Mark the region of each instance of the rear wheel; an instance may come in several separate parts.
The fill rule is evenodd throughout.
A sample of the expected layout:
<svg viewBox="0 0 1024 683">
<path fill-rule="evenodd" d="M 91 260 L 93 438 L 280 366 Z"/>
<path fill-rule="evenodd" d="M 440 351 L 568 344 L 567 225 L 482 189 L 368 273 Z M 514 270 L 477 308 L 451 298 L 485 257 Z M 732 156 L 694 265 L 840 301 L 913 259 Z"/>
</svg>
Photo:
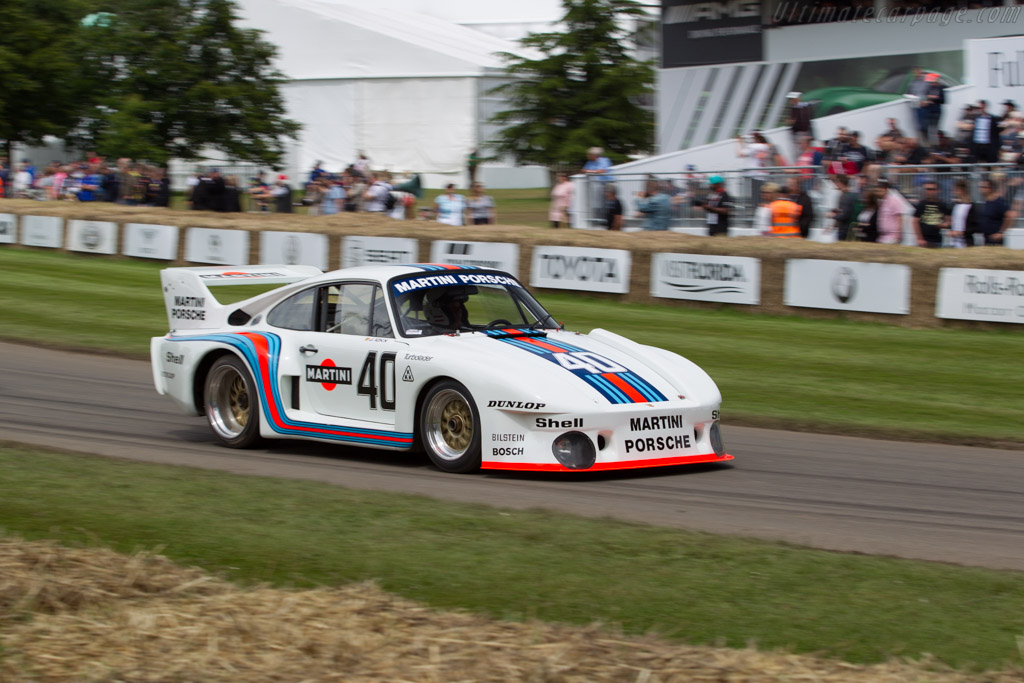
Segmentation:
<svg viewBox="0 0 1024 683">
<path fill-rule="evenodd" d="M 452 380 L 446 380 L 435 385 L 429 390 L 424 400 L 420 416 L 421 440 L 432 462 L 441 470 L 454 473 L 464 473 L 479 469 L 481 462 L 481 442 L 479 414 L 471 394 L 462 384 Z"/>
<path fill-rule="evenodd" d="M 249 448 L 260 442 L 259 427 L 260 415 L 258 393 L 250 373 L 244 363 L 236 356 L 225 356 L 215 362 L 207 376 L 204 389 L 204 398 L 207 419 L 214 433 L 224 445 L 234 448 Z"/>
</svg>

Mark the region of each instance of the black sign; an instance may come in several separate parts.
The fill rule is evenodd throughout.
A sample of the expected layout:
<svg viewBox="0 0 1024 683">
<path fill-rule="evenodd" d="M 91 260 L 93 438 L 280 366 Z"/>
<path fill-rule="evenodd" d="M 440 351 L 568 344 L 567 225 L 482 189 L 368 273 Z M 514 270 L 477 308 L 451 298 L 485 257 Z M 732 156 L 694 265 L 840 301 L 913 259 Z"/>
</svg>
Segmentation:
<svg viewBox="0 0 1024 683">
<path fill-rule="evenodd" d="M 666 68 L 712 64 L 762 61 L 762 12 L 760 0 L 662 0 L 662 67 Z"/>
</svg>

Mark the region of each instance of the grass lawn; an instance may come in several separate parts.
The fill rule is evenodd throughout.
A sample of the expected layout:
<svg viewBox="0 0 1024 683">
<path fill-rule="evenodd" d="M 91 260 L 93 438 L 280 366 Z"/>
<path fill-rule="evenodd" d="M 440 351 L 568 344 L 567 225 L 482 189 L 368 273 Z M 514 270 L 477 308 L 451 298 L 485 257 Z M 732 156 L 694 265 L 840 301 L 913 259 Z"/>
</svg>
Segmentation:
<svg viewBox="0 0 1024 683">
<path fill-rule="evenodd" d="M 182 564 L 200 566 L 236 582 L 302 587 L 375 579 L 387 590 L 440 607 L 469 609 L 508 619 L 531 618 L 581 624 L 597 621 L 620 625 L 630 633 L 654 632 L 687 642 L 788 649 L 858 662 L 876 662 L 892 656 L 920 657 L 929 652 L 953 667 L 990 669 L 1022 665 L 1016 639 L 1024 633 L 1024 574 L 804 549 L 778 544 L 538 511 L 518 511 L 436 501 L 420 497 L 351 490 L 315 483 L 261 478 L 0 446 L 0 531 L 30 539 L 53 538 L 68 544 L 105 544 L 123 552 L 153 547 Z"/>
<path fill-rule="evenodd" d="M 580 332 L 601 326 L 638 341 L 674 350 L 702 365 L 722 388 L 725 422 L 967 443 L 1024 443 L 1024 396 L 1017 373 L 1007 371 L 1024 355 L 1024 335 L 1017 329 L 994 331 L 914 330 L 884 325 L 756 315 L 734 310 L 697 310 L 659 305 L 624 304 L 570 293 L 545 293 L 540 298 L 556 317 Z M 105 351 L 147 358 L 149 337 L 164 334 L 168 327 L 157 275 L 163 264 L 0 248 L 0 338 L 47 345 Z"/>
<path fill-rule="evenodd" d="M 546 188 L 529 188 L 527 189 L 487 189 L 486 193 L 495 199 L 498 222 L 507 225 L 522 225 L 538 227 L 548 227 L 547 215 L 550 202 L 550 190 Z M 442 189 L 429 189 L 423 191 L 423 196 L 417 202 L 417 208 L 432 207 L 436 196 L 442 193 Z M 182 210 L 187 208 L 183 194 L 172 196 L 171 209 Z M 306 207 L 296 206 L 293 210 L 303 214 L 307 212 Z M 303 193 L 295 191 L 295 202 L 301 199 Z M 458 190 L 459 194 L 468 195 L 468 190 Z M 246 197 L 243 201 L 242 209 L 247 209 Z"/>
</svg>

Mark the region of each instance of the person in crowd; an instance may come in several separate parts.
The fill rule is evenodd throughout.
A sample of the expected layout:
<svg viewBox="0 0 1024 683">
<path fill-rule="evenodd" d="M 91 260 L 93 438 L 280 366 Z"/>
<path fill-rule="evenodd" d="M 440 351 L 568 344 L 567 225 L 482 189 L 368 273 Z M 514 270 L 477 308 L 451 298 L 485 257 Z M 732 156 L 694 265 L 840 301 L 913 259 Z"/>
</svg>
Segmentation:
<svg viewBox="0 0 1024 683">
<path fill-rule="evenodd" d="M 100 201 L 102 198 L 102 188 L 103 176 L 100 168 L 98 164 L 89 165 L 88 174 L 82 179 L 77 196 L 78 201 L 85 202 Z"/>
<path fill-rule="evenodd" d="M 798 223 L 801 237 L 806 239 L 814 222 L 815 216 L 815 212 L 812 200 L 798 177 L 792 176 L 786 180 L 786 193 L 789 199 L 799 205 L 800 210 Z"/>
<path fill-rule="evenodd" d="M 833 230 L 837 233 L 837 241 L 846 241 L 855 234 L 850 231 L 857 218 L 859 199 L 858 193 L 851 190 L 849 176 L 842 174 L 833 177 L 833 181 L 839 194 L 838 205 L 830 212 L 833 223 Z"/>
<path fill-rule="evenodd" d="M 974 118 L 971 138 L 973 155 L 979 163 L 992 163 L 998 161 L 998 153 L 999 143 L 998 126 L 999 120 L 987 112 L 987 101 L 981 99 L 977 105 L 977 113 Z"/>
<path fill-rule="evenodd" d="M 661 182 L 654 180 L 648 180 L 644 191 L 638 192 L 636 206 L 637 210 L 643 217 L 643 229 L 651 231 L 664 231 L 668 229 L 671 216 L 671 201 Z"/>
<path fill-rule="evenodd" d="M 334 181 L 329 175 L 322 175 L 319 179 L 318 183 L 319 191 L 317 195 L 318 201 L 310 208 L 316 208 L 319 215 L 334 215 L 345 210 L 346 195 L 346 191 L 342 184 Z"/>
<path fill-rule="evenodd" d="M 850 143 L 847 152 L 847 157 L 854 165 L 856 169 L 856 173 L 861 173 L 866 163 L 874 161 L 875 157 L 874 151 L 860 143 L 860 131 L 850 131 Z"/>
<path fill-rule="evenodd" d="M 864 190 L 862 197 L 862 207 L 857 216 L 857 229 L 859 240 L 867 242 L 877 242 L 879 237 L 878 220 L 878 209 L 885 190 L 876 186 Z"/>
<path fill-rule="evenodd" d="M 772 183 L 767 183 L 761 186 L 761 192 L 758 205 L 755 210 L 753 225 L 759 235 L 772 235 L 772 217 L 771 204 L 774 199 L 774 190 L 776 186 Z"/>
<path fill-rule="evenodd" d="M 612 166 L 611 160 L 605 155 L 602 147 L 595 146 L 588 149 L 585 162 L 582 167 L 581 173 L 589 177 L 586 185 L 588 194 L 588 216 L 597 217 L 603 204 L 604 190 L 604 184 L 612 179 L 608 171 Z"/>
<path fill-rule="evenodd" d="M 7 157 L 0 156 L 0 197 L 6 198 L 10 196 L 9 193 L 12 179 Z"/>
<path fill-rule="evenodd" d="M 802 93 L 795 91 L 788 93 L 789 109 L 787 120 L 794 149 L 800 150 L 802 140 L 812 138 L 812 108 L 809 103 L 801 101 Z"/>
<path fill-rule="evenodd" d="M 238 179 L 234 176 L 228 176 L 224 178 L 224 189 L 221 199 L 219 211 L 229 213 L 236 213 L 242 211 L 238 183 Z"/>
<path fill-rule="evenodd" d="M 33 178 L 32 174 L 29 170 L 29 164 L 23 162 L 18 171 L 14 174 L 12 182 L 12 196 L 18 198 L 23 198 L 28 196 L 29 191 L 32 187 L 33 183 Z M 84 201 L 93 201 L 93 195 L 90 193 Z"/>
<path fill-rule="evenodd" d="M 252 210 L 262 212 L 268 212 L 270 206 L 269 202 L 270 198 L 270 186 L 265 177 L 264 171 L 260 170 L 250 180 L 248 192 L 252 200 Z"/>
<path fill-rule="evenodd" d="M 555 184 L 550 193 L 551 199 L 548 216 L 549 221 L 552 228 L 559 228 L 562 224 L 569 225 L 569 210 L 571 205 L 574 188 L 567 173 L 557 173 Z"/>
<path fill-rule="evenodd" d="M 903 230 L 903 206 L 900 200 L 899 193 L 891 187 L 888 181 L 883 180 L 878 183 L 880 198 L 877 217 L 878 233 L 878 242 L 884 244 L 899 244 L 902 238 Z"/>
<path fill-rule="evenodd" d="M 467 157 L 467 168 L 468 176 L 471 187 L 476 183 L 476 175 L 480 159 L 479 158 L 479 150 L 475 148 L 470 151 Z"/>
<path fill-rule="evenodd" d="M 362 176 L 352 172 L 346 172 L 342 177 L 342 186 L 345 191 L 345 196 L 344 210 L 347 212 L 357 212 L 363 209 L 363 199 L 367 186 L 365 181 Z"/>
<path fill-rule="evenodd" d="M 918 246 L 930 248 L 941 248 L 943 231 L 949 228 L 950 224 L 951 208 L 941 200 L 938 183 L 934 180 L 927 180 L 922 187 L 923 196 L 916 206 L 913 221 Z"/>
<path fill-rule="evenodd" d="M 769 183 L 765 188 L 770 200 L 768 207 L 771 214 L 770 232 L 765 233 L 769 236 L 788 239 L 801 238 L 799 222 L 802 207 L 781 191 L 783 189 L 774 183 Z"/>
<path fill-rule="evenodd" d="M 918 65 L 912 68 L 912 79 L 908 87 L 907 93 L 912 99 L 916 106 L 914 110 L 915 118 L 919 133 L 922 137 L 926 136 L 927 127 L 926 114 L 924 107 L 924 103 L 926 92 L 928 87 L 927 76 Z"/>
<path fill-rule="evenodd" d="M 496 224 L 496 205 L 493 197 L 485 194 L 483 184 L 479 182 L 472 183 L 470 196 L 466 200 L 467 222 L 476 225 Z"/>
<path fill-rule="evenodd" d="M 309 175 L 309 179 L 306 186 L 316 184 L 317 184 L 322 176 L 329 175 L 322 167 L 323 162 L 319 160 L 315 162 L 314 166 Z"/>
<path fill-rule="evenodd" d="M 169 207 L 171 195 L 170 181 L 165 170 L 158 167 L 154 167 L 150 176 L 149 188 L 147 194 L 147 202 L 152 206 L 165 208 Z M 237 195 L 237 186 L 236 188 L 236 197 Z"/>
<path fill-rule="evenodd" d="M 875 148 L 879 150 L 880 161 L 884 162 L 888 161 L 891 155 L 902 150 L 902 142 L 905 137 L 899 127 L 896 118 L 887 118 L 887 124 L 888 128 L 876 139 Z"/>
<path fill-rule="evenodd" d="M 278 176 L 273 188 L 271 188 L 270 193 L 276 213 L 293 213 L 292 200 L 292 189 L 288 183 L 288 179 L 286 175 L 282 174 Z"/>
<path fill-rule="evenodd" d="M 974 235 L 980 235 L 984 245 L 989 246 L 1002 245 L 1005 231 L 1011 227 L 1016 216 L 1010 205 L 991 178 L 985 178 L 979 184 L 979 188 L 982 199 L 982 203 L 977 207 L 977 214 L 974 228 L 964 232 L 967 247 L 975 246 L 975 240 Z"/>
<path fill-rule="evenodd" d="M 743 136 L 737 136 L 737 156 L 745 159 L 746 169 L 743 174 L 748 178 L 749 196 L 754 197 L 760 195 L 760 187 L 768 173 L 764 169 L 772 165 L 772 148 L 762 134 L 757 131 Z"/>
<path fill-rule="evenodd" d="M 606 183 L 605 190 L 603 217 L 605 225 L 608 230 L 621 231 L 623 223 L 623 207 L 621 202 L 618 197 L 617 186 L 613 183 Z"/>
<path fill-rule="evenodd" d="M 392 192 L 392 187 L 385 173 L 378 173 L 370 172 L 368 180 L 368 185 L 363 194 L 364 209 L 368 212 L 373 213 L 387 213 L 387 196 Z M 366 158 L 361 155 L 360 159 Z"/>
<path fill-rule="evenodd" d="M 370 167 L 370 161 L 364 152 L 360 151 L 356 161 L 352 164 L 351 169 L 365 180 L 369 181 L 371 176 Z"/>
<path fill-rule="evenodd" d="M 462 226 L 464 222 L 464 216 L 466 209 L 466 199 L 463 195 L 456 193 L 454 184 L 450 183 L 446 186 L 445 192 L 439 195 L 435 199 L 435 207 L 437 218 L 437 222 L 453 226 Z"/>
<path fill-rule="evenodd" d="M 951 243 L 954 248 L 961 248 L 966 247 L 966 235 L 972 235 L 977 232 L 975 206 L 971 198 L 969 183 L 964 178 L 955 182 L 953 194 L 954 201 L 951 212 L 950 235 Z"/>
<path fill-rule="evenodd" d="M 733 200 L 726 190 L 725 183 L 721 176 L 716 175 L 709 178 L 710 192 L 702 199 L 694 199 L 694 205 L 705 211 L 705 222 L 708 228 L 708 233 L 712 236 L 728 234 L 730 213 L 733 207 Z"/>
<path fill-rule="evenodd" d="M 924 75 L 925 86 L 920 104 L 921 119 L 924 127 L 920 131 L 922 144 L 927 145 L 931 144 L 934 140 L 935 131 L 937 131 L 942 112 L 942 108 L 945 103 L 945 89 L 939 80 L 939 74 L 931 72 Z"/>
</svg>

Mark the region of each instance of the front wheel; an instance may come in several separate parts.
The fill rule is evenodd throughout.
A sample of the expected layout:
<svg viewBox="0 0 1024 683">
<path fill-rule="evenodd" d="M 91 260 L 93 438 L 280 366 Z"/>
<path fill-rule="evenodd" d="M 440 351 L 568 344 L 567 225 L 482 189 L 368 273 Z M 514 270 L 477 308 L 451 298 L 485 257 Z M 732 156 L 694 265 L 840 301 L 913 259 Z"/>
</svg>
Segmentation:
<svg viewBox="0 0 1024 683">
<path fill-rule="evenodd" d="M 446 380 L 433 386 L 426 395 L 420 417 L 420 426 L 422 442 L 433 464 L 445 472 L 464 473 L 479 469 L 481 462 L 481 440 L 479 414 L 471 394 L 462 384 L 452 380 Z"/>
<path fill-rule="evenodd" d="M 226 446 L 233 448 L 249 448 L 260 442 L 259 428 L 260 414 L 258 393 L 251 375 L 245 364 L 236 356 L 224 356 L 216 361 L 207 376 L 204 389 L 205 410 L 208 422 L 218 439 Z"/>
</svg>

